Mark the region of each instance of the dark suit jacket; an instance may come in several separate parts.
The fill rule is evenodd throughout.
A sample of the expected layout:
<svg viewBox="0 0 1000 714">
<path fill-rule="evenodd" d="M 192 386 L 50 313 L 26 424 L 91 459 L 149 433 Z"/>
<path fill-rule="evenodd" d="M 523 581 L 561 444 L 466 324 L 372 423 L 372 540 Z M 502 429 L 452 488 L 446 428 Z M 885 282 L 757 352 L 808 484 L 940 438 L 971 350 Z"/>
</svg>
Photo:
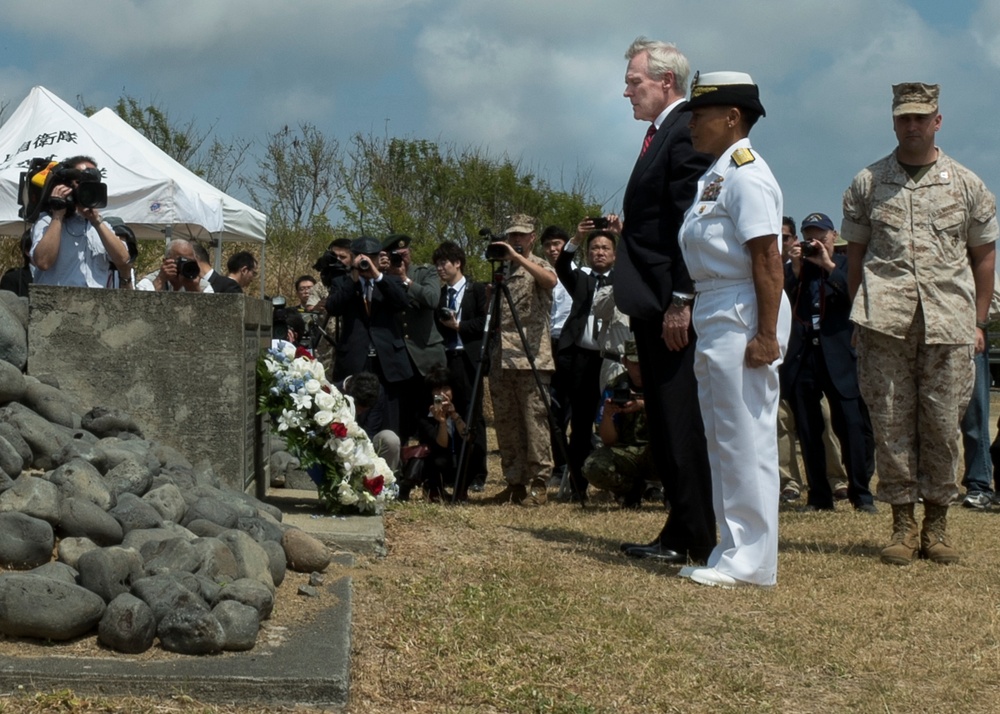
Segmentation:
<svg viewBox="0 0 1000 714">
<path fill-rule="evenodd" d="M 555 265 L 556 273 L 564 287 L 571 296 L 573 301 L 570 313 L 563 326 L 558 342 L 557 349 L 561 350 L 573 345 L 586 328 L 592 307 L 596 284 L 593 276 L 573 265 L 573 258 L 582 248 L 572 253 L 564 250 L 560 255 Z M 613 280 L 613 270 L 609 276 Z"/>
<path fill-rule="evenodd" d="M 463 347 L 474 363 L 478 360 L 480 356 L 488 306 L 485 283 L 475 282 L 466 276 L 467 282 L 460 307 L 461 311 L 461 318 L 458 335 L 462 341 Z M 443 339 L 446 344 L 455 331 L 436 320 L 437 327 Z M 447 306 L 447 286 L 442 286 L 439 296 L 438 309 L 442 308 Z"/>
<path fill-rule="evenodd" d="M 374 345 L 382 372 L 388 382 L 397 382 L 411 378 L 413 373 L 397 314 L 404 310 L 407 304 L 407 295 L 399 279 L 385 275 L 374 285 L 370 316 L 366 311 L 362 290 L 362 282 L 353 280 L 349 274 L 335 278 L 331 285 L 326 304 L 328 315 L 342 317 L 335 366 L 335 380 L 363 371 L 366 365 L 369 345 Z"/>
<path fill-rule="evenodd" d="M 693 201 L 698 179 L 714 161 L 710 155 L 698 153 L 693 149 L 688 128 L 690 113 L 674 109 L 664 120 L 646 152 L 636 163 L 626 188 L 623 200 L 624 225 L 614 270 L 614 295 L 617 307 L 626 315 L 659 321 L 668 307 L 673 291 L 693 292 L 693 284 L 680 254 L 678 236 L 684 213 Z"/>
<path fill-rule="evenodd" d="M 853 399 L 859 396 L 855 349 L 851 345 L 853 326 L 850 321 L 851 303 L 848 296 L 846 256 L 836 254 L 832 257 L 836 267 L 824 281 L 822 268 L 804 260 L 800 278 L 796 278 L 790 264 L 785 265 L 785 288 L 792 304 L 793 320 L 787 353 L 781 369 L 782 388 L 787 392 L 793 389 L 806 349 L 811 346 L 809 342 L 814 335 L 810 333 L 812 309 L 808 282 L 819 278 L 823 292 L 822 309 L 818 339 L 831 380 L 842 398 Z"/>
<path fill-rule="evenodd" d="M 243 293 L 242 289 L 236 281 L 213 270 L 210 276 L 208 277 L 208 281 L 215 293 Z"/>
<path fill-rule="evenodd" d="M 408 276 L 412 281 L 411 285 L 406 289 L 408 301 L 406 309 L 400 314 L 401 325 L 408 352 L 417 370 L 425 377 L 431 369 L 446 363 L 442 337 L 435 328 L 436 318 L 435 313 L 441 284 L 435 269 L 426 265 L 411 265 L 408 271 Z"/>
</svg>

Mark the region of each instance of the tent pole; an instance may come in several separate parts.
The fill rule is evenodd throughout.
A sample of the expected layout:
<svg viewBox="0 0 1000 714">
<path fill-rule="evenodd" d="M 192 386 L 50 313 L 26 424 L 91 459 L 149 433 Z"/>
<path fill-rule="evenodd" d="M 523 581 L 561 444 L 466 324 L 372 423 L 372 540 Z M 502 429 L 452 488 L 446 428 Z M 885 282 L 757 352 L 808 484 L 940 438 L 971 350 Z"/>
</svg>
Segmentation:
<svg viewBox="0 0 1000 714">
<path fill-rule="evenodd" d="M 264 282 L 265 270 L 266 244 L 262 242 L 261 247 L 261 253 L 259 277 L 260 283 L 260 297 L 265 299 L 265 280 Z"/>
</svg>

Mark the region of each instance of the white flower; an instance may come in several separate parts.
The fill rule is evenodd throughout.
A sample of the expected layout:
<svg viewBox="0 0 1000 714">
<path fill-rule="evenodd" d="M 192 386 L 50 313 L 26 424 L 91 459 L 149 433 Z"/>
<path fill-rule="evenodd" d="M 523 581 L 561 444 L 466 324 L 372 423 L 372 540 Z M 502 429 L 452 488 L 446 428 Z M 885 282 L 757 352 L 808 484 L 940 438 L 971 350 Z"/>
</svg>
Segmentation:
<svg viewBox="0 0 1000 714">
<path fill-rule="evenodd" d="M 337 401 L 335 397 L 328 393 L 322 390 L 315 394 L 314 400 L 317 407 L 322 410 L 326 410 L 331 412 L 331 418 L 333 410 L 337 407 Z"/>
<path fill-rule="evenodd" d="M 309 362 L 309 371 L 314 379 L 326 383 L 325 366 L 318 360 L 313 360 Z"/>
<path fill-rule="evenodd" d="M 338 458 L 344 461 L 351 460 L 355 452 L 355 440 L 350 438 L 336 440 L 335 452 Z"/>
<path fill-rule="evenodd" d="M 311 395 L 315 395 L 321 391 L 322 385 L 320 381 L 316 379 L 307 379 L 304 386 L 307 393 Z"/>
<path fill-rule="evenodd" d="M 331 411 L 325 410 L 319 410 L 314 414 L 313 418 L 316 424 L 321 427 L 327 427 L 333 420 L 334 415 Z"/>
<path fill-rule="evenodd" d="M 374 470 L 375 474 L 385 477 L 387 482 L 391 479 L 394 481 L 391 470 L 383 457 L 376 455 L 372 460 Z"/>
<path fill-rule="evenodd" d="M 312 398 L 309 394 L 293 393 L 291 397 L 296 408 L 302 410 L 311 410 L 312 406 Z"/>
<path fill-rule="evenodd" d="M 341 503 L 345 505 L 355 505 L 359 500 L 359 495 L 353 490 L 348 482 L 344 481 L 338 486 L 338 497 Z"/>
<path fill-rule="evenodd" d="M 300 419 L 299 415 L 296 411 L 284 409 L 278 419 L 278 431 L 284 431 L 290 428 L 297 427 L 300 425 Z"/>
<path fill-rule="evenodd" d="M 296 350 L 295 346 L 290 343 L 287 343 L 283 345 L 281 350 L 283 355 L 288 359 L 291 360 L 295 357 Z"/>
<path fill-rule="evenodd" d="M 373 454 L 370 449 L 366 449 L 361 446 L 359 441 L 359 447 L 355 449 L 354 458 L 355 465 L 361 467 L 370 467 L 373 463 Z"/>
</svg>

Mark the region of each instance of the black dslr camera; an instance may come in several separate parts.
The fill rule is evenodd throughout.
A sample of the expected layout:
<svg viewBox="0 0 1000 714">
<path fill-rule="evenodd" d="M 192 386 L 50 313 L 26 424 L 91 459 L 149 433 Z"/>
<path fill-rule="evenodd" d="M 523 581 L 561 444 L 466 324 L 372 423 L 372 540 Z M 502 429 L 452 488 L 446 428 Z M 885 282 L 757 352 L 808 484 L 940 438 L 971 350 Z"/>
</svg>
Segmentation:
<svg viewBox="0 0 1000 714">
<path fill-rule="evenodd" d="M 623 406 L 634 399 L 631 389 L 628 387 L 618 387 L 613 390 L 611 401 L 614 404 L 618 406 Z"/>
<path fill-rule="evenodd" d="M 391 251 L 389 254 L 390 265 L 393 267 L 398 267 L 402 266 L 404 262 L 404 258 L 402 254 L 398 251 Z"/>
<path fill-rule="evenodd" d="M 174 259 L 178 274 L 182 277 L 188 280 L 192 280 L 197 279 L 200 275 L 200 268 L 196 260 L 183 257 L 179 257 Z"/>
<path fill-rule="evenodd" d="M 808 241 L 801 241 L 801 255 L 804 257 L 813 257 L 819 255 L 820 251 L 819 247 Z"/>
</svg>

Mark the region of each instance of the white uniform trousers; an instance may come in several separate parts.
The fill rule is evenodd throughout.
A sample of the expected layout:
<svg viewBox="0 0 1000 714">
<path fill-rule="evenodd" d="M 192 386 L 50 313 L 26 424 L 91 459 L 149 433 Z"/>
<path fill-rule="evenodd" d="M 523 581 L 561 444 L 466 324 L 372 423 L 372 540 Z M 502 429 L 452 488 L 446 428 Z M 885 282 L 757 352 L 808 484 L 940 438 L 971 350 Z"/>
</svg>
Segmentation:
<svg viewBox="0 0 1000 714">
<path fill-rule="evenodd" d="M 719 542 L 708 559 L 707 565 L 740 581 L 765 586 L 776 584 L 778 535 L 779 469 L 777 434 L 777 417 L 779 398 L 778 360 L 767 367 L 748 369 L 744 362 L 746 345 L 757 331 L 756 296 L 751 282 L 698 293 L 693 310 L 693 322 L 697 335 L 695 370 L 711 468 L 713 505 L 720 532 Z M 782 359 L 786 351 L 791 322 L 790 305 L 782 292 L 777 330 Z"/>
</svg>

